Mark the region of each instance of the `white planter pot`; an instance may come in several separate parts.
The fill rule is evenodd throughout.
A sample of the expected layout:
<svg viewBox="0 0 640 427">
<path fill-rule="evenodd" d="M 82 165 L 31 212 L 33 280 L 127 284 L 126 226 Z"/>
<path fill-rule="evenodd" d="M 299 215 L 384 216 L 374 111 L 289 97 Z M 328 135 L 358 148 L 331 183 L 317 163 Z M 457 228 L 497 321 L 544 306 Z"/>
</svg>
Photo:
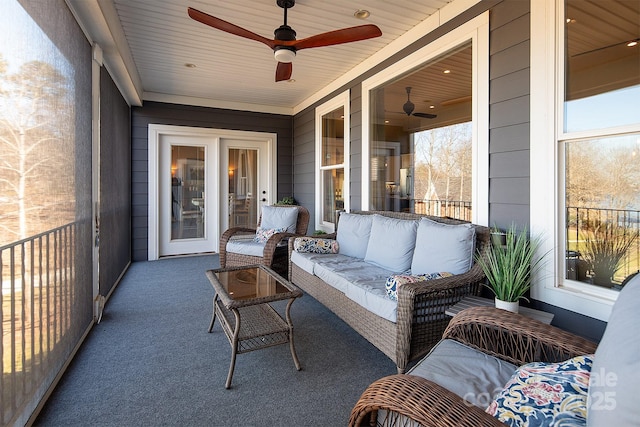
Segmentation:
<svg viewBox="0 0 640 427">
<path fill-rule="evenodd" d="M 495 298 L 495 307 L 501 309 L 508 311 L 515 312 L 513 313 L 518 313 L 519 306 L 519 302 L 517 301 L 513 302 L 505 301 Z"/>
</svg>

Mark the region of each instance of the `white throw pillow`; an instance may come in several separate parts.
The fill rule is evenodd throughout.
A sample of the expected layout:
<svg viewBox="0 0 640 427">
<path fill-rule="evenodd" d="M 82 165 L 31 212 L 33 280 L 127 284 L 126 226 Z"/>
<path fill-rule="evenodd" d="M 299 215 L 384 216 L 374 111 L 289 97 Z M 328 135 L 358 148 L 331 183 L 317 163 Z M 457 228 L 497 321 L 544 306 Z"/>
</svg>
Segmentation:
<svg viewBox="0 0 640 427">
<path fill-rule="evenodd" d="M 411 271 L 412 275 L 427 274 L 437 271 L 446 271 L 455 274 L 467 273 L 473 264 L 475 245 L 475 228 L 470 224 L 453 225 L 440 223 L 423 217 L 419 223 L 417 232 L 416 243 L 411 264 Z"/>
<path fill-rule="evenodd" d="M 363 259 L 365 256 L 372 226 L 373 216 L 368 214 L 354 214 L 342 212 L 339 217 L 336 238 L 339 248 L 339 253 L 348 256 Z"/>
<path fill-rule="evenodd" d="M 418 225 L 418 221 L 414 220 L 404 220 L 387 217 L 375 214 L 373 220 L 368 246 L 364 260 L 394 272 L 402 272 L 406 271 L 410 268 L 416 240 L 416 232 Z"/>
<path fill-rule="evenodd" d="M 298 212 L 298 208 L 294 207 L 268 206 L 263 206 L 260 227 L 264 229 L 278 229 L 283 228 L 287 232 L 292 233 L 296 233 L 296 228 Z"/>
</svg>

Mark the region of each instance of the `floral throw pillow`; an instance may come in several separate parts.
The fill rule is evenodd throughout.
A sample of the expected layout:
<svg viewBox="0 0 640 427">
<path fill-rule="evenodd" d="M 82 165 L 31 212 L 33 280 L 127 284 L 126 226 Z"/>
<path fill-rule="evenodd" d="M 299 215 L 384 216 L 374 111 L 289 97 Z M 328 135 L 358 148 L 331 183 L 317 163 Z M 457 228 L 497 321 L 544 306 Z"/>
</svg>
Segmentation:
<svg viewBox="0 0 640 427">
<path fill-rule="evenodd" d="M 385 285 L 386 292 L 389 298 L 394 301 L 397 301 L 397 290 L 401 285 L 405 284 L 437 279 L 452 276 L 452 273 L 446 272 L 439 272 L 435 273 L 414 275 L 393 275 L 387 278 Z"/>
<path fill-rule="evenodd" d="M 500 421 L 510 426 L 579 426 L 586 425 L 587 405 L 587 394 L 593 355 L 585 355 L 576 357 L 560 363 L 550 363 L 536 362 L 524 365 L 517 369 L 512 377 L 488 408 L 486 412 L 495 417 Z"/>
<path fill-rule="evenodd" d="M 333 254 L 338 253 L 338 248 L 339 248 L 337 240 L 307 237 L 299 237 L 294 240 L 294 249 L 296 252 L 303 253 Z"/>
<path fill-rule="evenodd" d="M 270 237 L 272 237 L 274 234 L 284 232 L 287 228 L 267 228 L 257 227 L 256 234 L 254 238 L 254 242 L 259 243 L 266 243 Z"/>
</svg>

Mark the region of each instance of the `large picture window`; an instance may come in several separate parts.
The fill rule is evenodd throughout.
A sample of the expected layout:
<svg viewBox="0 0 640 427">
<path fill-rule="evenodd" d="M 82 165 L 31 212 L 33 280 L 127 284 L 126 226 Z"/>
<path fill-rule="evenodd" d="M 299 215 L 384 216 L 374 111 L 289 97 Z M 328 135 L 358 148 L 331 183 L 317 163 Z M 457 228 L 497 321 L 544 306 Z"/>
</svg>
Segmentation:
<svg viewBox="0 0 640 427">
<path fill-rule="evenodd" d="M 640 4 L 636 1 L 601 1 L 565 0 L 563 21 L 565 33 L 564 58 L 564 86 L 562 131 L 559 139 L 560 149 L 564 156 L 564 201 L 566 265 L 563 284 L 570 286 L 573 281 L 606 289 L 619 290 L 627 277 L 640 269 L 640 194 L 638 190 L 640 182 L 640 48 L 637 44 L 640 36 Z"/>
<path fill-rule="evenodd" d="M 471 220 L 472 156 L 473 139 L 471 121 L 472 116 L 471 103 L 472 48 L 468 42 L 377 88 L 371 92 L 371 150 L 370 197 L 369 204 L 373 210 L 406 211 Z"/>
<path fill-rule="evenodd" d="M 371 91 L 370 105 L 371 125 L 370 207 L 375 210 L 401 211 L 423 213 L 438 216 L 447 216 L 471 221 L 472 215 L 472 107 L 472 49 L 470 41 L 405 74 Z"/>
<path fill-rule="evenodd" d="M 375 210 L 402 211 L 457 218 L 480 224 L 488 223 L 488 91 L 488 14 L 482 14 L 443 36 L 363 82 L 363 162 L 362 205 L 364 209 Z"/>
</svg>

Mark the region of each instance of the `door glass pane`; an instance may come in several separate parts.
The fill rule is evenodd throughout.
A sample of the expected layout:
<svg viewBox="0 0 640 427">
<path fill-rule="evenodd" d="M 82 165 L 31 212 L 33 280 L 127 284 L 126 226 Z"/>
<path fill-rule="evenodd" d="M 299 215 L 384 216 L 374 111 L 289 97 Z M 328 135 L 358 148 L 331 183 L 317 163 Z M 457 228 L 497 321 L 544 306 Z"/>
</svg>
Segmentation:
<svg viewBox="0 0 640 427">
<path fill-rule="evenodd" d="M 229 217 L 229 227 L 247 227 L 252 228 L 256 227 L 258 220 L 258 205 L 256 196 L 258 175 L 258 150 L 254 149 L 229 149 L 228 157 L 229 159 L 228 171 Z"/>
<path fill-rule="evenodd" d="M 640 123 L 640 24 L 640 1 L 602 0 L 597 1 L 567 0 L 565 9 L 566 49 L 565 117 L 564 130 L 568 132 L 591 130 Z"/>
<path fill-rule="evenodd" d="M 205 176 L 204 147 L 177 145 L 171 145 L 171 152 L 171 208 L 172 216 L 171 239 L 188 239 L 204 237 Z"/>
</svg>

